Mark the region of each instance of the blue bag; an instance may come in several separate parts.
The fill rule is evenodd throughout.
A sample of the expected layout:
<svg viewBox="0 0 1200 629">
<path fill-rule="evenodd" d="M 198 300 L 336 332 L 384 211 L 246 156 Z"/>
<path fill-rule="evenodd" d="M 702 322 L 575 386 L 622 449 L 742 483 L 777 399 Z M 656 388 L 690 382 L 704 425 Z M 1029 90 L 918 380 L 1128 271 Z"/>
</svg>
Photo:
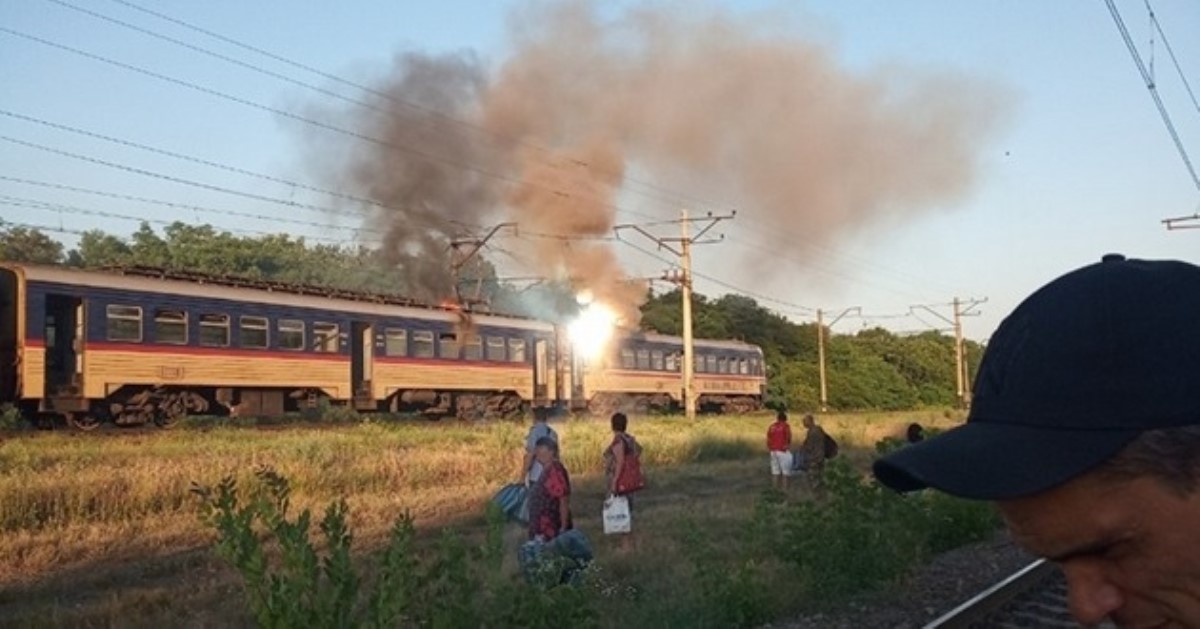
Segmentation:
<svg viewBox="0 0 1200 629">
<path fill-rule="evenodd" d="M 522 484 L 513 483 L 505 486 L 498 491 L 492 499 L 501 509 L 508 518 L 524 524 L 528 524 L 527 488 Z"/>
</svg>

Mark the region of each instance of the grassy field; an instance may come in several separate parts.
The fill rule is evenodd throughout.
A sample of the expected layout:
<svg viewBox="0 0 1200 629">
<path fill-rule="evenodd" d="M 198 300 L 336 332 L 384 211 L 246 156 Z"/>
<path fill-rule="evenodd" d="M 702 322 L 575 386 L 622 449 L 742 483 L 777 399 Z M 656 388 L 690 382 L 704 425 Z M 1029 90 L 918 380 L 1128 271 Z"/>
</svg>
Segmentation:
<svg viewBox="0 0 1200 629">
<path fill-rule="evenodd" d="M 318 513 L 333 499 L 346 498 L 357 552 L 379 548 L 396 517 L 406 511 L 414 515 L 423 538 L 452 526 L 471 542 L 483 538 L 483 512 L 488 496 L 516 477 L 526 423 L 485 423 L 368 422 L 345 425 L 301 425 L 267 428 L 193 426 L 169 431 L 25 432 L 0 435 L 0 626 L 243 626 L 251 623 L 241 598 L 240 577 L 210 551 L 215 535 L 198 521 L 191 483 L 213 484 L 229 473 L 247 481 L 256 467 L 268 464 L 291 481 L 293 509 L 311 508 Z M 698 559 L 689 553 L 689 531 L 700 530 L 718 549 L 709 567 L 721 570 L 720 540 L 746 526 L 769 483 L 763 443 L 769 416 L 706 418 L 691 424 L 680 418 L 632 418 L 630 430 L 643 444 L 650 487 L 637 497 L 635 552 L 623 552 L 601 533 L 602 451 L 610 436 L 606 421 L 576 420 L 557 423 L 565 463 L 574 478 L 576 523 L 592 538 L 603 579 L 622 593 L 601 610 L 602 625 L 693 626 Z M 880 438 L 899 435 L 910 420 L 941 428 L 957 421 L 943 412 L 825 416 L 820 421 L 841 443 L 844 457 L 865 471 Z M 789 613 L 799 605 L 788 579 L 777 579 L 765 594 L 771 609 Z M 523 532 L 513 524 L 506 532 L 506 568 L 515 572 L 515 550 Z M 793 487 L 790 500 L 808 500 L 807 488 Z"/>
</svg>

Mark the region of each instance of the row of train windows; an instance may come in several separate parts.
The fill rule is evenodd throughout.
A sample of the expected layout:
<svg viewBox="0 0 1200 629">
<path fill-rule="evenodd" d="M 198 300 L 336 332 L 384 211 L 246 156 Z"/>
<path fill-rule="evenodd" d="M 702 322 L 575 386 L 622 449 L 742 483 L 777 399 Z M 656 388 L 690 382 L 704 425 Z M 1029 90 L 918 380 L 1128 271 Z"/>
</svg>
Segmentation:
<svg viewBox="0 0 1200 629">
<path fill-rule="evenodd" d="M 442 358 L 462 358 L 468 360 L 484 360 L 502 362 L 526 362 L 526 340 L 522 338 L 491 336 L 468 335 L 461 341 L 456 333 L 441 333 L 436 336 L 436 356 Z M 402 328 L 384 328 L 384 353 L 388 356 L 409 356 L 409 330 Z M 412 350 L 412 357 L 431 358 L 435 356 L 435 333 L 425 330 L 415 330 L 411 332 Z"/>
<path fill-rule="evenodd" d="M 107 305 L 106 310 L 106 338 L 110 341 L 141 342 L 143 338 L 143 309 L 137 306 Z M 187 312 L 175 309 L 155 309 L 153 320 L 153 338 L 156 343 L 185 345 L 189 341 L 189 325 Z M 226 347 L 231 345 L 232 318 L 226 314 L 199 314 L 198 342 L 201 346 Z M 238 318 L 240 347 L 263 349 L 268 348 L 269 322 L 268 317 L 244 315 Z M 302 319 L 278 319 L 276 323 L 276 337 L 280 349 L 305 350 L 306 324 Z M 326 353 L 337 353 L 339 345 L 339 324 L 318 322 L 312 324 L 313 350 Z"/>
<path fill-rule="evenodd" d="M 472 334 L 461 345 L 461 355 L 464 359 L 498 361 L 524 362 L 526 357 L 526 339 L 486 336 L 486 346 L 482 337 Z M 106 338 L 110 341 L 142 342 L 142 308 L 134 306 L 108 305 L 106 310 L 107 326 Z M 458 335 L 449 332 L 436 335 L 431 330 L 411 331 L 412 356 L 422 358 L 460 358 L 460 345 Z M 154 314 L 154 340 L 159 343 L 184 345 L 188 343 L 188 321 L 186 311 L 159 308 Z M 199 341 L 200 346 L 227 347 L 231 345 L 232 318 L 225 314 L 199 314 Z M 244 315 L 238 318 L 240 348 L 263 349 L 268 348 L 269 322 L 267 317 Z M 302 319 L 277 319 L 276 324 L 276 338 L 279 349 L 305 350 L 306 325 Z M 314 322 L 311 327 L 314 339 L 312 350 L 324 353 L 337 353 L 339 346 L 339 327 L 337 323 Z M 387 327 L 383 334 L 385 356 L 409 356 L 409 329 Z"/>
<path fill-rule="evenodd" d="M 679 371 L 682 357 L 680 353 L 657 350 L 622 348 L 619 355 L 619 364 L 621 369 L 629 369 L 663 371 Z M 761 375 L 760 361 L 756 358 L 732 358 L 710 354 L 696 354 L 694 357 L 695 371 L 699 373 L 710 373 L 748 375 Z"/>
</svg>

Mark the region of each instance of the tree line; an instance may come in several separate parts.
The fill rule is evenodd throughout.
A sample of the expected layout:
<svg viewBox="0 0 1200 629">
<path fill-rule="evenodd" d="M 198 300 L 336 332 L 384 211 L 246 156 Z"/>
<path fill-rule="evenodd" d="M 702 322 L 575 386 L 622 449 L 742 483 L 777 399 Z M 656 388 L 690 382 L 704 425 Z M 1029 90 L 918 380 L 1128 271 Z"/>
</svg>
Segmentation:
<svg viewBox="0 0 1200 629">
<path fill-rule="evenodd" d="M 98 230 L 85 231 L 72 249 L 38 229 L 16 226 L 0 228 L 0 260 L 90 268 L 137 265 L 325 286 L 433 300 L 451 295 L 428 295 L 376 248 L 312 244 L 288 235 L 240 236 L 208 226 L 176 222 L 157 232 L 145 223 L 126 239 Z M 867 327 L 850 334 L 825 330 L 828 407 L 838 410 L 899 410 L 950 406 L 956 403 L 954 338 L 938 331 L 901 336 L 879 327 Z M 795 323 L 744 296 L 732 294 L 713 299 L 697 294 L 692 309 L 696 337 L 743 340 L 763 347 L 769 371 L 768 398 L 775 405 L 798 411 L 817 410 L 820 403 L 817 324 Z M 464 291 L 487 300 L 495 311 L 564 321 L 574 314 L 577 307 L 569 285 L 549 283 L 523 289 L 498 279 L 494 267 L 483 258 L 474 261 L 462 276 Z M 650 295 L 642 308 L 641 328 L 667 334 L 682 333 L 679 291 Z M 976 373 L 983 347 L 968 339 L 966 349 L 969 375 Z"/>
</svg>

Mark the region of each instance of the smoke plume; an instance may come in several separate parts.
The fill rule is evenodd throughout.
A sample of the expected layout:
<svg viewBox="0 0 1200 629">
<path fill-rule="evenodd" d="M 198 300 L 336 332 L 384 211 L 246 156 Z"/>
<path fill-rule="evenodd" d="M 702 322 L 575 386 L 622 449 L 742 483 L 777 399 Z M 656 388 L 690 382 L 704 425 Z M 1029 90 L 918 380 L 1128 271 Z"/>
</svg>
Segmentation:
<svg viewBox="0 0 1200 629">
<path fill-rule="evenodd" d="M 881 220 L 918 214 L 968 193 L 976 170 L 975 146 L 994 128 L 1000 114 L 995 91 L 967 80 L 890 68 L 863 75 L 840 68 L 829 49 L 783 33 L 764 22 L 688 5 L 634 9 L 614 16 L 599 2 L 532 3 L 512 16 L 510 53 L 491 68 L 469 53 L 436 57 L 402 54 L 380 90 L 416 107 L 381 98 L 379 111 L 357 115 L 357 130 L 381 141 L 353 154 L 346 179 L 362 194 L 394 209 L 377 211 L 373 224 L 385 235 L 387 250 L 424 292 L 450 294 L 446 240 L 499 220 L 517 222 L 517 237 L 499 243 L 530 271 L 565 279 L 621 312 L 632 325 L 645 288 L 626 277 L 620 259 L 637 253 L 604 239 L 618 222 L 636 222 L 645 214 L 671 219 L 684 204 L 695 210 L 739 208 L 738 220 L 778 236 L 822 243 Z M 730 267 L 729 279 L 757 277 L 772 270 L 769 252 L 742 271 Z M 720 199 L 708 208 L 696 199 Z"/>
</svg>

